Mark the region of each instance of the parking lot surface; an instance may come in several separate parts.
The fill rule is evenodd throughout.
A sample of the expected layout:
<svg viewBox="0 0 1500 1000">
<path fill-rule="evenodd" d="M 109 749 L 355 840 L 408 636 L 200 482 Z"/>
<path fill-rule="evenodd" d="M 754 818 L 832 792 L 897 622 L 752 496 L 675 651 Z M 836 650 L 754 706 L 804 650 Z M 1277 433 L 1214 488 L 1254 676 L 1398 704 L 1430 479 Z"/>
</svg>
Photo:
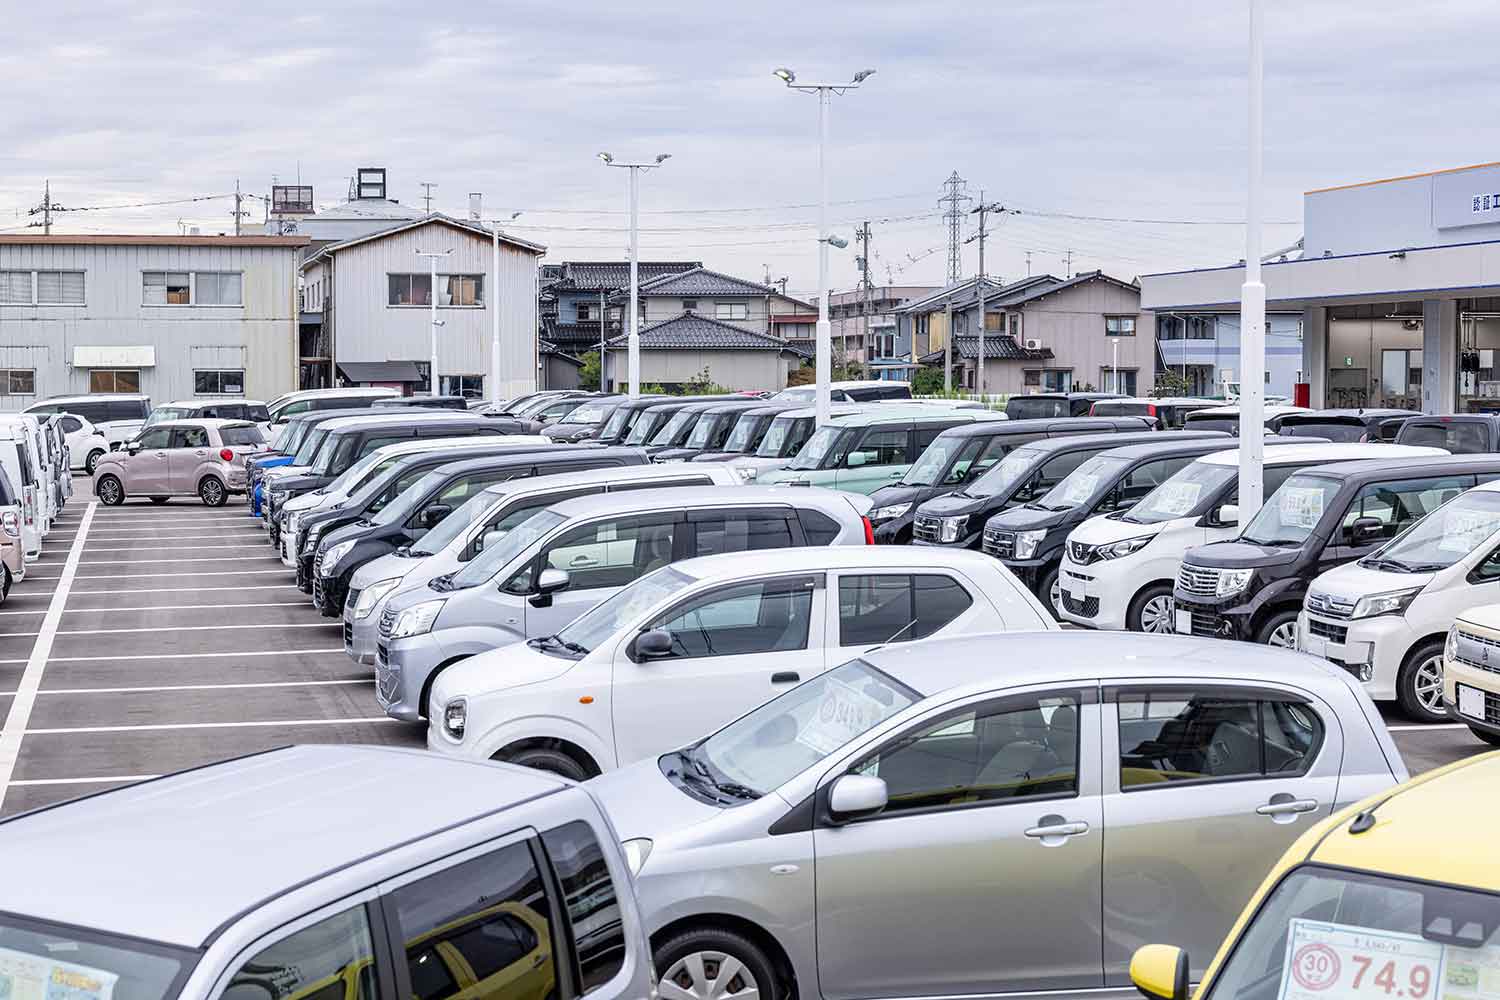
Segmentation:
<svg viewBox="0 0 1500 1000">
<path fill-rule="evenodd" d="M 112 508 L 89 504 L 85 480 L 45 544 L 43 556 L 0 608 L 0 787 L 0 812 L 12 813 L 153 776 L 275 746 L 313 742 L 423 745 L 424 726 L 389 720 L 376 703 L 372 671 L 354 664 L 342 653 L 339 622 L 319 617 L 241 504 L 212 509 L 185 499 L 157 507 L 145 501 Z M 1420 726 L 1386 713 L 1409 770 L 1416 773 L 1486 749 L 1460 725 Z"/>
</svg>

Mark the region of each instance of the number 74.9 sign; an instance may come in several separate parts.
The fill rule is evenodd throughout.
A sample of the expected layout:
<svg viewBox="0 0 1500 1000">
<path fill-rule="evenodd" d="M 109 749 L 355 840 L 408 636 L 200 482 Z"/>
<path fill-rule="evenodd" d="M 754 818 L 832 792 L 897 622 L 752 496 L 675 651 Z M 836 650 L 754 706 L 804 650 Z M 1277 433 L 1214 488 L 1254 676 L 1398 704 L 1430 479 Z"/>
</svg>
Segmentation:
<svg viewBox="0 0 1500 1000">
<path fill-rule="evenodd" d="M 1426 940 L 1417 934 L 1384 931 L 1294 918 L 1289 925 L 1286 956 L 1278 1000 L 1500 1000 L 1500 951 L 1491 948 L 1473 949 L 1452 948 Z"/>
</svg>

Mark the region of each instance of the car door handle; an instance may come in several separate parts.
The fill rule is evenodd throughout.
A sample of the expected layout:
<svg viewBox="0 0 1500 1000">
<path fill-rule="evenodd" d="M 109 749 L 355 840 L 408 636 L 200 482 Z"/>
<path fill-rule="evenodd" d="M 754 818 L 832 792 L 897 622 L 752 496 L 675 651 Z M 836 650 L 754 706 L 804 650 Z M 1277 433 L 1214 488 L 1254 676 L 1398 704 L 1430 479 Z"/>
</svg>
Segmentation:
<svg viewBox="0 0 1500 1000">
<path fill-rule="evenodd" d="M 901 471 L 891 472 L 888 476 L 888 478 L 893 479 L 899 479 L 905 474 Z"/>
<path fill-rule="evenodd" d="M 1059 846 L 1071 837 L 1086 834 L 1090 828 L 1086 822 L 1078 821 L 1067 821 L 1062 815 L 1050 814 L 1041 818 L 1036 826 L 1025 829 L 1023 834 L 1029 838 L 1040 840 L 1044 846 Z"/>
<path fill-rule="evenodd" d="M 794 683 L 800 681 L 800 673 L 793 671 L 783 671 L 773 673 L 771 677 L 771 684 Z"/>
<path fill-rule="evenodd" d="M 1286 793 L 1278 793 L 1267 803 L 1257 807 L 1256 812 L 1260 815 L 1274 817 L 1289 817 L 1304 813 L 1311 812 L 1318 808 L 1318 801 L 1311 799 L 1297 799 Z"/>
</svg>

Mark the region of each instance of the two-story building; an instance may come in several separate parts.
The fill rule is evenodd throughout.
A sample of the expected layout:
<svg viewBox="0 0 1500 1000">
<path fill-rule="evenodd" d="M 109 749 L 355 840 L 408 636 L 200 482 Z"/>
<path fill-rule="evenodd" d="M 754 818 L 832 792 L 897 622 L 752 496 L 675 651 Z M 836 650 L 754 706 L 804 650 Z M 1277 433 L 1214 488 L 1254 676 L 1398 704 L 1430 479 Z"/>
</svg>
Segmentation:
<svg viewBox="0 0 1500 1000">
<path fill-rule="evenodd" d="M 576 356 L 598 349 L 601 341 L 622 332 L 622 319 L 626 306 L 612 300 L 616 293 L 624 292 L 627 302 L 630 279 L 629 261 L 579 261 L 544 265 L 541 284 L 542 338 L 559 350 Z M 644 285 L 662 277 L 702 268 L 702 261 L 641 261 L 637 269 L 637 285 Z"/>
<path fill-rule="evenodd" d="M 868 291 L 862 288 L 829 294 L 829 311 L 833 352 L 847 361 L 861 363 L 872 379 L 909 380 L 912 371 L 919 366 L 914 357 L 910 324 L 903 328 L 898 319 L 902 308 L 939 290 L 933 286 L 914 286 L 872 285 Z"/>
<path fill-rule="evenodd" d="M 1240 319 L 1238 311 L 1189 310 L 1156 313 L 1157 341 L 1164 366 L 1184 379 L 1189 395 L 1212 396 L 1226 394 L 1226 385 L 1231 395 L 1240 381 L 1239 356 Z M 1302 363 L 1302 316 L 1296 312 L 1268 312 L 1266 319 L 1264 390 L 1266 394 L 1291 397 Z"/>
<path fill-rule="evenodd" d="M 47 235 L 0 234 L 0 410 L 14 410 L 49 395 L 95 392 L 144 392 L 159 400 L 216 395 L 268 399 L 297 387 L 297 259 L 305 238 L 280 236 Z"/>
</svg>

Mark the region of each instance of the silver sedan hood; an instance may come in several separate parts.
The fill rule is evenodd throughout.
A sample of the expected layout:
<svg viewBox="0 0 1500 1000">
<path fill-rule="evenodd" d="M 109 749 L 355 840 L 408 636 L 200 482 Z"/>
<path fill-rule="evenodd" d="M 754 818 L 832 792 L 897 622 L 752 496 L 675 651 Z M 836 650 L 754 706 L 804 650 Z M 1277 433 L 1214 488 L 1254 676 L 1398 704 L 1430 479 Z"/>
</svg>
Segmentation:
<svg viewBox="0 0 1500 1000">
<path fill-rule="evenodd" d="M 663 773 L 655 756 L 592 779 L 587 785 L 603 804 L 622 841 L 644 837 L 657 840 L 666 835 L 723 815 L 725 809 L 697 800 L 675 786 Z"/>
</svg>

